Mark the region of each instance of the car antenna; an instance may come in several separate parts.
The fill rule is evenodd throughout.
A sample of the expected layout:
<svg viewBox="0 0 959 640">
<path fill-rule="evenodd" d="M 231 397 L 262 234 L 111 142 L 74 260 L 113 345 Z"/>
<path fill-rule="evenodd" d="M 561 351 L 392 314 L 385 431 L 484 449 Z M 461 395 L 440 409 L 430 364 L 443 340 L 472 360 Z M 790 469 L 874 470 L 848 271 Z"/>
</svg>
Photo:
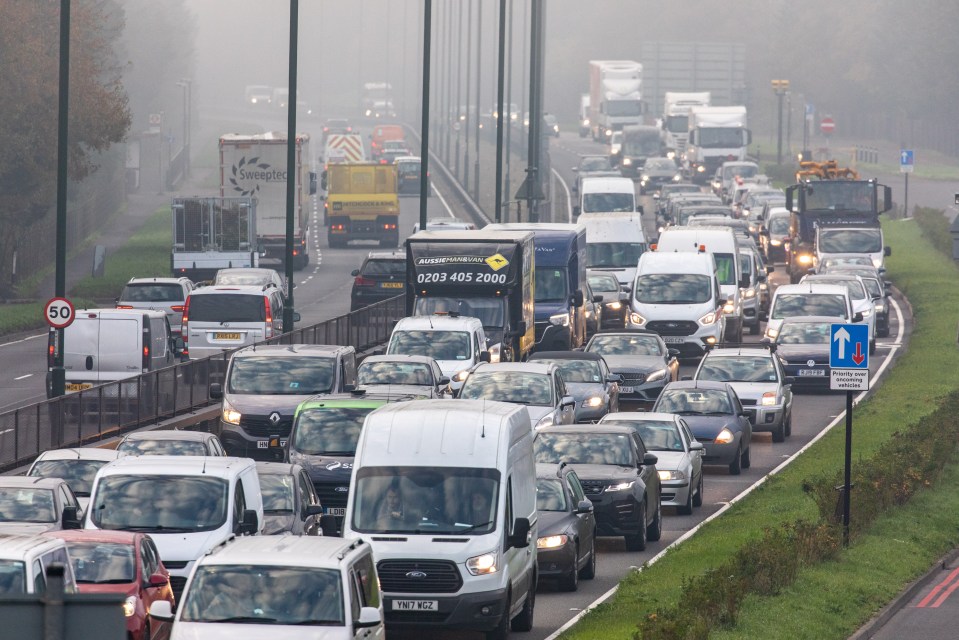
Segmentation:
<svg viewBox="0 0 959 640">
<path fill-rule="evenodd" d="M 201 472 L 201 474 L 205 474 L 206 473 L 205 469 L 208 456 L 205 455 L 203 461 L 203 466 Z"/>
<path fill-rule="evenodd" d="M 486 399 L 484 396 L 483 400 L 482 411 L 482 423 L 481 438 L 485 438 L 485 425 Z"/>
</svg>

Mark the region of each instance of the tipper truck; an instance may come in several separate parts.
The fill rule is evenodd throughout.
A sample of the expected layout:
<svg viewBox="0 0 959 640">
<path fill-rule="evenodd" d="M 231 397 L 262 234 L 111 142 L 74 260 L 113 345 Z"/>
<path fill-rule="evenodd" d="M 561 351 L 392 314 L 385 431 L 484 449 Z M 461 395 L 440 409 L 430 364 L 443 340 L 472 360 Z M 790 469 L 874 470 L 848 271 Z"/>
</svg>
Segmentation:
<svg viewBox="0 0 959 640">
<path fill-rule="evenodd" d="M 608 142 L 614 131 L 619 131 L 625 126 L 642 124 L 645 110 L 641 95 L 642 73 L 643 67 L 639 62 L 624 60 L 614 60 L 602 61 L 594 60 L 589 62 L 590 72 L 589 118 L 593 140 L 603 142 Z"/>
<path fill-rule="evenodd" d="M 378 240 L 381 247 L 397 247 L 399 243 L 399 202 L 397 190 L 397 170 L 395 165 L 372 163 L 329 164 L 321 180 L 327 190 L 325 208 L 325 222 L 328 232 L 328 243 L 331 248 L 344 247 L 352 240 Z"/>
<path fill-rule="evenodd" d="M 727 161 L 741 161 L 747 159 L 747 148 L 751 141 L 751 133 L 747 126 L 747 111 L 745 106 L 729 106 L 719 107 L 691 107 L 688 117 L 688 139 L 684 165 L 692 181 L 698 184 L 706 184 L 713 176 L 717 168 Z"/>
<path fill-rule="evenodd" d="M 664 108 L 662 116 L 662 127 L 664 134 L 664 143 L 669 153 L 676 157 L 682 158 L 686 148 L 688 137 L 688 123 L 689 113 L 692 107 L 711 106 L 711 92 L 664 92 Z"/>
<path fill-rule="evenodd" d="M 171 204 L 173 224 L 173 241 L 171 257 L 171 271 L 174 276 L 185 276 L 195 282 L 212 279 L 220 268 L 247 267 L 259 267 L 256 227 L 256 205 L 250 196 L 223 198 L 215 197 L 192 197 L 174 198 Z"/>
<path fill-rule="evenodd" d="M 256 222 L 257 242 L 262 257 L 285 263 L 287 218 L 287 136 L 276 131 L 260 134 L 225 134 L 219 138 L 220 164 L 220 197 L 251 197 L 256 205 Z M 310 136 L 301 132 L 296 138 L 295 163 L 293 174 L 296 184 L 294 199 L 294 231 L 293 268 L 299 270 L 309 263 L 308 242 L 309 220 L 308 216 L 310 196 L 316 192 L 316 176 L 310 169 Z"/>
<path fill-rule="evenodd" d="M 490 343 L 489 351 L 493 360 L 506 361 L 524 361 L 531 351 L 535 340 L 535 314 L 534 303 L 535 269 L 534 235 L 528 231 L 482 231 L 420 231 L 406 239 L 407 263 L 406 310 L 408 315 L 432 315 L 436 313 L 451 313 L 479 318 Z"/>
</svg>

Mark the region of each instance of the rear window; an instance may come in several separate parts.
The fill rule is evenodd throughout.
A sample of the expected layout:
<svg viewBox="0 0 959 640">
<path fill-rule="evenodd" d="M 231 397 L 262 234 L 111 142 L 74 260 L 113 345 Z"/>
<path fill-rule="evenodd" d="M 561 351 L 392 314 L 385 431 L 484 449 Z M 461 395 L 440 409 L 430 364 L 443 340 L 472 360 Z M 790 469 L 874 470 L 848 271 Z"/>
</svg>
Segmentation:
<svg viewBox="0 0 959 640">
<path fill-rule="evenodd" d="M 406 269 L 406 264 L 405 260 L 389 260 L 371 259 L 366 262 L 361 271 L 363 276 L 376 275 L 405 275 Z"/>
<path fill-rule="evenodd" d="M 167 284 L 145 283 L 143 284 L 127 284 L 122 291 L 120 298 L 120 302 L 181 302 L 185 299 L 182 287 L 177 284 Z"/>
<path fill-rule="evenodd" d="M 189 320 L 193 322 L 201 321 L 212 322 L 264 322 L 266 318 L 265 298 L 259 295 L 231 294 L 211 295 L 191 296 L 189 308 Z"/>
</svg>

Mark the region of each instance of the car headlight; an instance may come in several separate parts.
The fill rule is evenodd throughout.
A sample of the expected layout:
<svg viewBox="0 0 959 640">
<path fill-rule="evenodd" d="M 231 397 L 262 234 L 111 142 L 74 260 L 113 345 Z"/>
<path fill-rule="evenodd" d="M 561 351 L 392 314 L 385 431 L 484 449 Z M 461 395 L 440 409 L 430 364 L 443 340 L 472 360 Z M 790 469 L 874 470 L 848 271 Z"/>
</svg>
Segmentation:
<svg viewBox="0 0 959 640">
<path fill-rule="evenodd" d="M 622 308 L 622 304 L 619 300 L 615 302 L 608 303 L 604 306 L 612 310 L 618 310 Z"/>
<path fill-rule="evenodd" d="M 646 319 L 638 313 L 632 312 L 629 317 L 631 323 L 637 325 L 643 325 L 646 323 Z"/>
<path fill-rule="evenodd" d="M 631 489 L 634 485 L 636 481 L 628 481 L 614 484 L 607 486 L 605 490 L 607 492 L 612 492 L 625 491 Z"/>
<path fill-rule="evenodd" d="M 586 407 L 595 408 L 603 405 L 604 401 L 603 397 L 599 396 L 591 396 L 584 401 L 583 405 Z"/>
<path fill-rule="evenodd" d="M 642 175 L 641 178 L 642 182 L 647 182 L 650 180 L 650 176 L 646 175 Z"/>
<path fill-rule="evenodd" d="M 561 314 L 557 314 L 550 316 L 549 321 L 552 324 L 556 326 L 562 326 L 564 327 L 569 326 L 569 316 L 566 312 Z"/>
<path fill-rule="evenodd" d="M 697 168 L 697 172 L 699 173 L 703 173 L 705 172 L 705 168 L 703 165 L 699 165 Z"/>
<path fill-rule="evenodd" d="M 873 311 L 872 309 L 865 309 L 861 312 L 864 319 L 869 317 L 872 315 Z"/>
<path fill-rule="evenodd" d="M 537 429 L 552 426 L 554 425 L 554 417 L 552 413 L 549 413 L 541 418 L 535 425 L 534 429 Z"/>
<path fill-rule="evenodd" d="M 136 612 L 136 606 L 137 600 L 136 596 L 127 596 L 122 605 L 125 618 L 126 617 L 132 617 Z"/>
<path fill-rule="evenodd" d="M 778 396 L 777 392 L 765 392 L 762 397 L 760 404 L 763 406 L 773 406 L 777 404 Z"/>
<path fill-rule="evenodd" d="M 781 240 L 777 239 L 771 239 L 769 243 L 773 246 L 780 246 L 784 243 Z"/>
<path fill-rule="evenodd" d="M 682 178 L 681 174 L 677 174 L 673 176 L 672 180 L 675 182 L 679 182 L 683 179 Z"/>
<path fill-rule="evenodd" d="M 590 124 L 590 120 L 587 118 L 583 120 L 583 126 L 589 126 Z"/>
<path fill-rule="evenodd" d="M 569 539 L 567 535 L 553 535 L 551 536 L 541 537 L 537 539 L 537 549 L 548 549 L 557 548 L 566 545 Z"/>
<path fill-rule="evenodd" d="M 221 414 L 223 422 L 234 425 L 239 425 L 241 420 L 242 414 L 234 409 L 231 405 L 224 403 Z"/>
<path fill-rule="evenodd" d="M 800 254 L 797 259 L 800 265 L 809 265 L 813 263 L 813 257 L 808 254 Z"/>
<path fill-rule="evenodd" d="M 468 369 L 465 369 L 458 372 L 452 376 L 452 381 L 460 383 L 464 381 L 468 377 L 469 373 Z"/>
<path fill-rule="evenodd" d="M 756 293 L 756 289 L 751 287 L 747 289 L 744 293 L 744 297 L 747 298 L 751 298 L 755 297 Z"/>
<path fill-rule="evenodd" d="M 733 314 L 735 312 L 736 306 L 734 301 L 728 301 L 723 307 L 723 313 L 727 315 Z"/>
<path fill-rule="evenodd" d="M 497 556 L 496 552 L 490 552 L 470 558 L 466 561 L 466 566 L 469 572 L 474 576 L 491 574 L 497 572 Z"/>
<path fill-rule="evenodd" d="M 718 315 L 715 311 L 711 311 L 700 318 L 698 321 L 701 325 L 706 326 L 713 324 L 717 321 Z"/>
<path fill-rule="evenodd" d="M 674 151 L 669 151 L 668 153 L 667 151 L 666 157 L 669 159 L 675 159 L 676 155 Z"/>
<path fill-rule="evenodd" d="M 686 479 L 686 475 L 683 471 L 675 470 L 658 470 L 659 479 L 662 481 L 680 481 Z"/>
<path fill-rule="evenodd" d="M 656 370 L 647 375 L 646 382 L 654 382 L 665 378 L 667 374 L 667 369 L 663 368 L 663 369 Z"/>
<path fill-rule="evenodd" d="M 607 137 L 611 137 L 613 132 L 611 129 L 607 129 L 605 132 L 605 134 Z"/>
<path fill-rule="evenodd" d="M 875 311 L 878 313 L 882 311 L 883 309 L 883 305 L 880 303 L 876 303 L 874 306 Z"/>
<path fill-rule="evenodd" d="M 497 343 L 488 349 L 490 356 L 490 363 L 496 363 L 500 362 L 501 358 L 501 343 Z"/>
<path fill-rule="evenodd" d="M 627 157 L 623 159 L 623 165 L 626 166 L 631 166 L 632 164 L 632 159 Z"/>
<path fill-rule="evenodd" d="M 559 132 L 559 128 L 558 125 L 553 125 L 553 131 L 557 133 Z"/>
<path fill-rule="evenodd" d="M 721 432 L 718 434 L 714 440 L 714 443 L 719 444 L 728 444 L 734 441 L 734 436 L 732 432 L 727 428 L 723 428 Z"/>
</svg>

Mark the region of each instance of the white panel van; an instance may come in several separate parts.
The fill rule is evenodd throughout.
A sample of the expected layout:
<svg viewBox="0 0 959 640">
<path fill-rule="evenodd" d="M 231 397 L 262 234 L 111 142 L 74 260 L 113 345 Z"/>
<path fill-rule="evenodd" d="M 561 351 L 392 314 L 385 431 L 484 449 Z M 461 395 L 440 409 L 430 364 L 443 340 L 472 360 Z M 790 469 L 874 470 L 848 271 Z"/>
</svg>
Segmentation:
<svg viewBox="0 0 959 640">
<path fill-rule="evenodd" d="M 574 215 L 590 213 L 636 212 L 642 213 L 642 207 L 637 205 L 635 194 L 635 185 L 632 179 L 623 177 L 594 177 L 583 179 L 580 189 L 580 202 L 574 208 Z"/>
<path fill-rule="evenodd" d="M 594 271 L 604 271 L 614 274 L 624 289 L 630 288 L 635 278 L 637 266 L 640 256 L 649 248 L 642 225 L 642 219 L 637 212 L 624 213 L 583 213 L 578 221 L 586 227 L 587 269 Z"/>
</svg>

